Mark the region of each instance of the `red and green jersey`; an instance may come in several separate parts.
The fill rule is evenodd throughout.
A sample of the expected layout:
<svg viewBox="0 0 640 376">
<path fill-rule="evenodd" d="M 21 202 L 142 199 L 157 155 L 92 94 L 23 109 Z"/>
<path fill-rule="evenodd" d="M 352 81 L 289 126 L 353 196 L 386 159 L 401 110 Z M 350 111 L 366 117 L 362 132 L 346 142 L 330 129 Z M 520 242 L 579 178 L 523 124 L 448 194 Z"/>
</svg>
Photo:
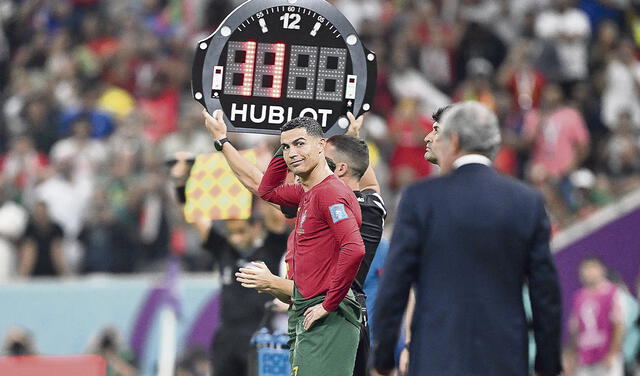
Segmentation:
<svg viewBox="0 0 640 376">
<path fill-rule="evenodd" d="M 329 176 L 306 192 L 300 184 L 284 184 L 288 168 L 283 158 L 274 158 L 270 163 L 259 187 L 259 194 L 265 200 L 282 206 L 298 208 L 292 245 L 293 255 L 291 265 L 294 282 L 303 297 L 308 299 L 321 295 L 326 296 L 322 306 L 329 312 L 334 311 L 347 294 L 356 275 L 365 252 L 363 242 L 359 230 L 362 220 L 360 206 L 351 189 L 334 175 Z"/>
</svg>

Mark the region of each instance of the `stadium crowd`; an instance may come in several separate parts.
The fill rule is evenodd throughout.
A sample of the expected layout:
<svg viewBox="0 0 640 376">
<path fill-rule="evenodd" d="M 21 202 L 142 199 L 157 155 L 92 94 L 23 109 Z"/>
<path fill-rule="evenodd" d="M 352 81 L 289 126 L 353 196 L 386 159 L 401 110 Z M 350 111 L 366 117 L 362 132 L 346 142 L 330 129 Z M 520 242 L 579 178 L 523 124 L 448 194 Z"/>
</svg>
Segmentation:
<svg viewBox="0 0 640 376">
<path fill-rule="evenodd" d="M 191 62 L 197 41 L 209 35 L 241 0 L 0 0 L 0 282 L 18 277 L 67 275 L 97 272 L 124 273 L 160 270 L 171 251 L 184 254 L 189 271 L 212 270 L 211 256 L 202 250 L 197 234 L 186 225 L 175 201 L 165 159 L 184 149 L 196 154 L 214 152 L 212 140 L 205 130 L 199 106 L 190 95 Z M 554 230 L 561 230 L 640 187 L 640 0 L 333 0 L 335 4 L 355 26 L 367 47 L 376 52 L 379 61 L 376 99 L 362 129 L 389 209 L 405 185 L 438 171 L 424 161 L 424 138 L 432 130 L 431 112 L 442 105 L 461 100 L 477 100 L 497 113 L 504 141 L 495 163 L 499 171 L 526 181 L 543 192 Z M 268 156 L 274 137 L 236 134 L 229 136 L 238 148 L 256 147 Z"/>
<path fill-rule="evenodd" d="M 3 280 L 13 275 L 57 275 L 88 272 L 132 272 L 154 269 L 172 249 L 186 250 L 193 259 L 190 269 L 207 268 L 194 235 L 189 233 L 171 201 L 163 160 L 179 149 L 199 153 L 213 152 L 211 139 L 204 131 L 197 104 L 190 97 L 190 65 L 196 41 L 210 33 L 239 2 L 228 0 L 158 0 L 103 2 L 96 0 L 0 1 L 0 203 L 0 250 L 5 266 L 0 274 Z M 368 46 L 378 54 L 378 88 L 375 103 L 364 127 L 386 200 L 390 203 L 407 183 L 437 172 L 423 161 L 423 139 L 432 126 L 429 114 L 438 106 L 465 99 L 477 99 L 499 114 L 504 142 L 495 165 L 504 173 L 526 180 L 544 192 L 555 229 L 561 229 L 640 186 L 640 64 L 638 58 L 640 3 L 632 0 L 530 1 L 469 0 L 451 1 L 333 1 L 350 20 Z M 242 148 L 266 143 L 270 138 L 236 134 L 233 141 Z M 39 251 L 53 255 L 49 261 L 38 260 Z"/>
</svg>

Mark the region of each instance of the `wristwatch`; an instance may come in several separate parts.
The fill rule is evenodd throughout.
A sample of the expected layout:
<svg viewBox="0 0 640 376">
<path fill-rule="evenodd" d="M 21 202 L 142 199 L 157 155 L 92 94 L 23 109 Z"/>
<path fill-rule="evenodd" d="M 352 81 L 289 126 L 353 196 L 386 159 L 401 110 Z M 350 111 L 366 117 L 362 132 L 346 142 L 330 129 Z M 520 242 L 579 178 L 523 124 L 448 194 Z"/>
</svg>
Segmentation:
<svg viewBox="0 0 640 376">
<path fill-rule="evenodd" d="M 214 146 L 217 151 L 222 151 L 223 149 L 223 144 L 229 142 L 228 137 L 227 139 L 226 137 L 219 140 L 214 140 Z"/>
</svg>

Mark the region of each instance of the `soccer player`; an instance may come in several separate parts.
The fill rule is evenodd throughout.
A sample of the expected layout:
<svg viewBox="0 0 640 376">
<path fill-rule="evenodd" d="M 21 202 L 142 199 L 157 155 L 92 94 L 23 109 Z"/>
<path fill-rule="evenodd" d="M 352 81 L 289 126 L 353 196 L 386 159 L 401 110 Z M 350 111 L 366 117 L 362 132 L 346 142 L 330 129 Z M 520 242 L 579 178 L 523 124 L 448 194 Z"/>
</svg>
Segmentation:
<svg viewBox="0 0 640 376">
<path fill-rule="evenodd" d="M 365 253 L 364 245 L 358 229 L 362 222 L 360 207 L 352 192 L 328 167 L 324 154 L 325 142 L 321 126 L 311 118 L 302 117 L 291 120 L 281 128 L 281 152 L 272 159 L 259 187 L 260 196 L 267 201 L 286 207 L 297 207 L 298 211 L 292 244 L 294 255 L 292 264 L 294 284 L 289 324 L 295 328 L 295 340 L 291 355 L 292 371 L 295 376 L 318 375 L 352 376 L 360 330 L 361 308 L 350 289 Z M 288 168 L 300 178 L 300 184 L 283 184 Z"/>
</svg>

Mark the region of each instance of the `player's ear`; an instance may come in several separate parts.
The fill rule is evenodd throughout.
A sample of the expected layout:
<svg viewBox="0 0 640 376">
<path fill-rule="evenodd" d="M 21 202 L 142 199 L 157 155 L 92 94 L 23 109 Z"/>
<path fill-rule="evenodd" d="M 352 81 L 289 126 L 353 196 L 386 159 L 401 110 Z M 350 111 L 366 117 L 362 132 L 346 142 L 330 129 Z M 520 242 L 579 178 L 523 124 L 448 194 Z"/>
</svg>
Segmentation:
<svg viewBox="0 0 640 376">
<path fill-rule="evenodd" d="M 339 177 L 340 177 L 344 176 L 348 174 L 349 168 L 348 164 L 344 163 L 338 163 L 336 167 L 336 169 L 334 173 Z"/>
<path fill-rule="evenodd" d="M 320 151 L 318 152 L 322 153 L 323 152 L 326 145 L 327 138 L 319 138 L 319 143 Z"/>
</svg>

